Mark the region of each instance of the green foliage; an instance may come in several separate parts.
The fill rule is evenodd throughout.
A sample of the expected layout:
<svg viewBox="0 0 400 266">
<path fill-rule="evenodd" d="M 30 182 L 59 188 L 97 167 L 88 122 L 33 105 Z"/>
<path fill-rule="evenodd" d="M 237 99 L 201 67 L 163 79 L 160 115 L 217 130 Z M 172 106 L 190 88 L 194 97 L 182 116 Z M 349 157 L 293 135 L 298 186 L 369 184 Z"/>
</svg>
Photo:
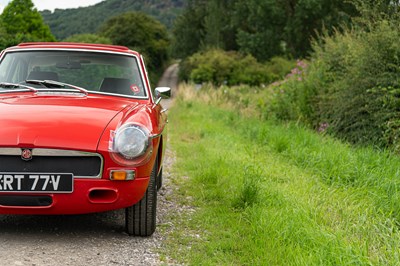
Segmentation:
<svg viewBox="0 0 400 266">
<path fill-rule="evenodd" d="M 176 16 L 180 14 L 184 4 L 184 1 L 180 0 L 137 0 L 133 1 L 129 0 L 107 0 L 92 6 L 69 9 L 57 9 L 53 12 L 46 10 L 41 12 L 45 22 L 49 24 L 51 30 L 58 39 L 64 39 L 75 34 L 92 33 L 96 33 L 105 20 L 129 11 L 143 12 L 155 18 L 165 25 L 169 28 L 171 28 Z"/>
<path fill-rule="evenodd" d="M 203 29 L 202 18 L 204 13 L 200 7 L 194 7 L 190 1 L 186 9 L 184 14 L 176 18 L 172 32 L 174 37 L 172 40 L 172 54 L 177 58 L 185 58 L 199 51 L 201 42 L 203 37 Z"/>
<path fill-rule="evenodd" d="M 65 39 L 64 41 L 68 42 L 87 43 L 110 44 L 112 44 L 112 41 L 108 38 L 104 37 L 94 34 L 75 34 Z"/>
<path fill-rule="evenodd" d="M 7 47 L 15 45 L 17 42 L 12 36 L 7 33 L 3 25 L 0 24 L 0 50 L 7 48 Z"/>
<path fill-rule="evenodd" d="M 184 216 L 171 214 L 171 219 L 178 224 L 167 241 L 168 256 L 183 264 L 194 265 L 397 265 L 400 252 L 400 239 L 399 176 L 400 159 L 395 155 L 370 148 L 355 148 L 330 137 L 321 135 L 293 124 L 275 124 L 269 121 L 261 121 L 257 117 L 241 116 L 236 105 L 227 108 L 225 94 L 219 98 L 218 90 L 205 89 L 195 92 L 194 88 L 181 86 L 178 98 L 170 111 L 170 122 L 171 146 L 177 156 L 173 171 L 179 185 L 178 192 L 185 206 L 194 206 L 194 210 Z M 181 248 L 190 244 L 190 249 Z"/>
<path fill-rule="evenodd" d="M 182 15 L 178 17 L 173 30 L 174 36 L 173 49 L 174 55 L 184 58 L 196 52 L 211 48 L 239 51 L 250 54 L 260 61 L 266 61 L 274 56 L 289 55 L 296 57 L 302 57 L 307 56 L 310 50 L 310 40 L 323 32 L 332 33 L 334 29 L 350 23 L 350 18 L 358 14 L 352 3 L 346 0 L 309 0 L 305 1 L 281 0 L 257 0 L 239 1 L 213 0 L 209 1 L 197 0 L 191 0 Z"/>
<path fill-rule="evenodd" d="M 49 28 L 43 21 L 43 19 L 40 14 L 34 6 L 31 0 L 13 0 L 4 8 L 3 12 L 0 16 L 1 33 L 0 42 L 1 47 L 4 48 L 8 46 L 17 44 L 21 42 L 36 41 L 55 41 L 54 37 L 51 33 Z"/>
<path fill-rule="evenodd" d="M 168 54 L 169 40 L 166 27 L 153 18 L 143 13 L 137 12 L 129 12 L 113 17 L 106 21 L 100 29 L 100 35 L 110 39 L 113 44 L 126 46 L 141 53 L 145 56 L 149 72 L 156 73 L 163 69 L 168 60 Z"/>
<path fill-rule="evenodd" d="M 271 94 L 272 98 L 265 107 L 265 116 L 269 118 L 275 118 L 281 120 L 302 120 L 303 122 L 315 127 L 314 120 L 315 96 L 316 87 L 320 85 L 321 83 L 320 77 L 315 75 L 310 69 L 314 69 L 315 64 L 309 65 L 308 61 L 302 60 L 297 62 L 296 67 L 291 70 L 284 80 L 275 83 L 270 86 L 272 90 Z M 315 70 L 318 72 L 321 68 L 315 67 Z M 315 79 L 310 78 L 315 76 Z"/>
<path fill-rule="evenodd" d="M 341 28 L 344 26 L 349 26 L 351 22 L 351 18 L 358 16 L 358 12 L 354 5 L 354 1 L 340 0 L 315 0 L 299 1 L 291 7 L 293 0 L 287 0 L 280 4 L 284 8 L 286 19 L 284 31 L 285 36 L 284 40 L 287 46 L 288 51 L 295 57 L 305 57 L 311 50 L 311 39 L 316 38 L 323 33 L 331 35 L 336 30 Z"/>
<path fill-rule="evenodd" d="M 373 144 L 383 147 L 392 147 L 396 152 L 400 150 L 399 104 L 400 92 L 400 44 L 399 21 L 395 14 L 392 19 L 384 13 L 382 19 L 372 18 L 368 20 L 364 18 L 358 20 L 362 22 L 356 29 L 348 30 L 344 33 L 337 32 L 333 37 L 325 36 L 322 42 L 314 44 L 314 51 L 309 69 L 298 81 L 296 77 L 284 81 L 275 89 L 275 96 L 272 103 L 266 112 L 280 119 L 291 120 L 300 120 L 322 131 L 327 131 L 341 138 L 354 143 L 366 143 Z"/>
<path fill-rule="evenodd" d="M 260 193 L 261 191 L 261 186 L 262 174 L 260 171 L 256 171 L 251 165 L 245 168 L 242 182 L 242 186 L 239 188 L 239 192 L 235 199 L 232 200 L 232 206 L 238 209 L 242 209 L 256 205 L 260 201 L 261 197 Z"/>
<path fill-rule="evenodd" d="M 272 73 L 276 75 L 281 79 L 291 72 L 291 71 L 295 66 L 294 60 L 289 60 L 283 57 L 273 57 L 266 63 L 265 64 L 267 67 L 268 72 Z"/>
<path fill-rule="evenodd" d="M 172 53 L 176 57 L 181 58 L 185 58 L 199 51 L 210 49 L 237 50 L 236 35 L 236 29 L 231 24 L 231 18 L 234 11 L 234 3 L 238 0 L 214 0 L 210 1 L 198 0 L 189 0 L 182 15 L 178 16 L 174 24 L 173 31 Z"/>
<path fill-rule="evenodd" d="M 359 12 L 361 16 L 354 18 L 357 25 L 365 29 L 372 27 L 378 22 L 385 20 L 397 20 L 400 18 L 399 15 L 400 2 L 396 1 L 388 0 L 355 0 L 354 4 L 356 8 Z"/>
<path fill-rule="evenodd" d="M 267 84 L 277 79 L 288 72 L 292 66 L 291 62 L 282 58 L 275 58 L 271 63 L 263 64 L 259 63 L 255 58 L 250 55 L 245 55 L 235 52 L 225 52 L 221 50 L 209 50 L 209 51 L 197 53 L 185 60 L 181 64 L 180 73 L 181 79 L 190 80 L 196 83 L 205 83 L 209 82 L 215 85 L 220 85 L 224 84 L 229 85 L 247 84 L 252 85 L 256 85 Z"/>
<path fill-rule="evenodd" d="M 285 21 L 286 19 L 284 10 L 276 0 L 265 0 L 261 1 L 253 0 L 247 1 L 237 1 L 233 19 L 234 25 L 238 28 L 237 39 L 239 50 L 251 54 L 260 60 L 267 60 L 274 56 L 280 55 L 285 52 L 282 46 L 282 43 L 284 39 L 284 33 Z"/>
</svg>

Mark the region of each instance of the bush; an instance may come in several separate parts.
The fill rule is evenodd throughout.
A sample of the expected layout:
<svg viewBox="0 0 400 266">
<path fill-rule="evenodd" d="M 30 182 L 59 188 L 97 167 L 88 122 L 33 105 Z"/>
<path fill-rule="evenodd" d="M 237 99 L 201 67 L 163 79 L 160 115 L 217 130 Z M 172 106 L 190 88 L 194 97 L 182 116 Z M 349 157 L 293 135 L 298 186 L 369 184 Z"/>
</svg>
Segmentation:
<svg viewBox="0 0 400 266">
<path fill-rule="evenodd" d="M 269 72 L 273 73 L 279 77 L 281 79 L 283 79 L 287 74 L 291 72 L 291 71 L 295 66 L 293 60 L 287 60 L 286 58 L 280 57 L 273 57 L 266 65 L 267 68 Z"/>
<path fill-rule="evenodd" d="M 296 65 L 286 77 L 283 81 L 276 82 L 271 85 L 273 88 L 272 99 L 270 103 L 266 105 L 267 111 L 267 117 L 272 118 L 276 118 L 280 120 L 296 120 L 301 119 L 305 122 L 312 123 L 309 118 L 313 116 L 314 111 L 311 102 L 314 97 L 310 93 L 312 92 L 311 88 L 314 84 L 308 82 L 309 78 L 308 63 L 303 60 L 301 61 L 297 61 Z M 308 79 L 305 80 L 306 76 Z"/>
<path fill-rule="evenodd" d="M 400 97 L 400 33 L 398 29 L 398 22 L 385 20 L 381 20 L 372 26 L 367 31 L 357 30 L 349 30 L 343 34 L 337 33 L 331 37 L 324 37 L 321 43 L 315 44 L 310 66 L 305 74 L 294 76 L 281 83 L 275 90 L 273 101 L 268 110 L 269 114 L 281 119 L 301 120 L 317 129 L 326 131 L 353 143 L 365 143 L 378 145 L 382 147 L 390 146 L 400 151 L 400 115 L 399 111 Z"/>
<path fill-rule="evenodd" d="M 292 62 L 283 58 L 275 58 L 270 63 L 264 64 L 259 63 L 255 58 L 250 55 L 244 55 L 237 52 L 227 52 L 220 50 L 210 50 L 203 52 L 197 53 L 188 58 L 181 63 L 180 74 L 180 78 L 187 81 L 189 80 L 198 83 L 211 83 L 218 86 L 224 84 L 232 86 L 233 85 L 246 84 L 254 86 L 264 84 L 268 84 L 276 80 L 281 76 L 293 66 Z"/>
</svg>

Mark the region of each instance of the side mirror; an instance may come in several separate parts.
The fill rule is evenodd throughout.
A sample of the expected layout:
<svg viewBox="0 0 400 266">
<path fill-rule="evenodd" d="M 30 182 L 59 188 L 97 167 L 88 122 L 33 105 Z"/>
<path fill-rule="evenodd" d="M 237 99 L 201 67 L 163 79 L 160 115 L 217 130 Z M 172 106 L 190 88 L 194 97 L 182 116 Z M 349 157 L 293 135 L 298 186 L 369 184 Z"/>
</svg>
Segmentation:
<svg viewBox="0 0 400 266">
<path fill-rule="evenodd" d="M 156 101 L 155 103 L 156 105 L 159 104 L 162 99 L 167 99 L 171 97 L 171 88 L 167 87 L 157 87 L 155 90 L 155 97 Z"/>
</svg>

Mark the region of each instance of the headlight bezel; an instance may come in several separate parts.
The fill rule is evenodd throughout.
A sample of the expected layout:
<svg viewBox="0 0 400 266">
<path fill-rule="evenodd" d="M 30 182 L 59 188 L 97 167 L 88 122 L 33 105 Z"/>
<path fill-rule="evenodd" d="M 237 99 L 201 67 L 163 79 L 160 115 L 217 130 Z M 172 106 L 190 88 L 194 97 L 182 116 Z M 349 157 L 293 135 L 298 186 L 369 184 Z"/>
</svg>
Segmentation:
<svg viewBox="0 0 400 266">
<path fill-rule="evenodd" d="M 121 126 L 114 131 L 111 131 L 110 138 L 110 151 L 112 159 L 117 163 L 121 165 L 131 166 L 136 165 L 134 166 L 140 165 L 146 163 L 150 159 L 152 152 L 152 139 L 149 130 L 145 127 L 139 124 L 135 123 L 128 123 Z M 125 150 L 127 145 L 137 146 L 138 145 L 143 147 L 139 149 L 140 151 L 133 154 L 129 154 L 130 150 Z M 139 135 L 135 135 L 141 139 L 129 139 L 127 135 L 131 135 L 131 136 L 136 134 L 131 134 L 127 132 L 132 130 L 136 131 Z M 141 143 L 137 144 L 137 141 Z"/>
</svg>

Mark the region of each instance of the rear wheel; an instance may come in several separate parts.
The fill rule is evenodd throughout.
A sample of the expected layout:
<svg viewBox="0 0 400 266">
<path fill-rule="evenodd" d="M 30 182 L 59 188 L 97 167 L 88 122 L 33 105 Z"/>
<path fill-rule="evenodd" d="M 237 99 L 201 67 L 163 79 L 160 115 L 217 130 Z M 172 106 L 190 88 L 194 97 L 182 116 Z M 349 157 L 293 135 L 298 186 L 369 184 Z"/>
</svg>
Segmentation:
<svg viewBox="0 0 400 266">
<path fill-rule="evenodd" d="M 146 192 L 143 198 L 139 202 L 132 206 L 126 208 L 125 219 L 126 227 L 126 231 L 129 235 L 138 236 L 150 236 L 154 233 L 156 226 L 156 219 L 157 197 L 157 186 L 156 181 L 158 165 L 157 159 L 151 173 L 148 187 Z"/>
</svg>

